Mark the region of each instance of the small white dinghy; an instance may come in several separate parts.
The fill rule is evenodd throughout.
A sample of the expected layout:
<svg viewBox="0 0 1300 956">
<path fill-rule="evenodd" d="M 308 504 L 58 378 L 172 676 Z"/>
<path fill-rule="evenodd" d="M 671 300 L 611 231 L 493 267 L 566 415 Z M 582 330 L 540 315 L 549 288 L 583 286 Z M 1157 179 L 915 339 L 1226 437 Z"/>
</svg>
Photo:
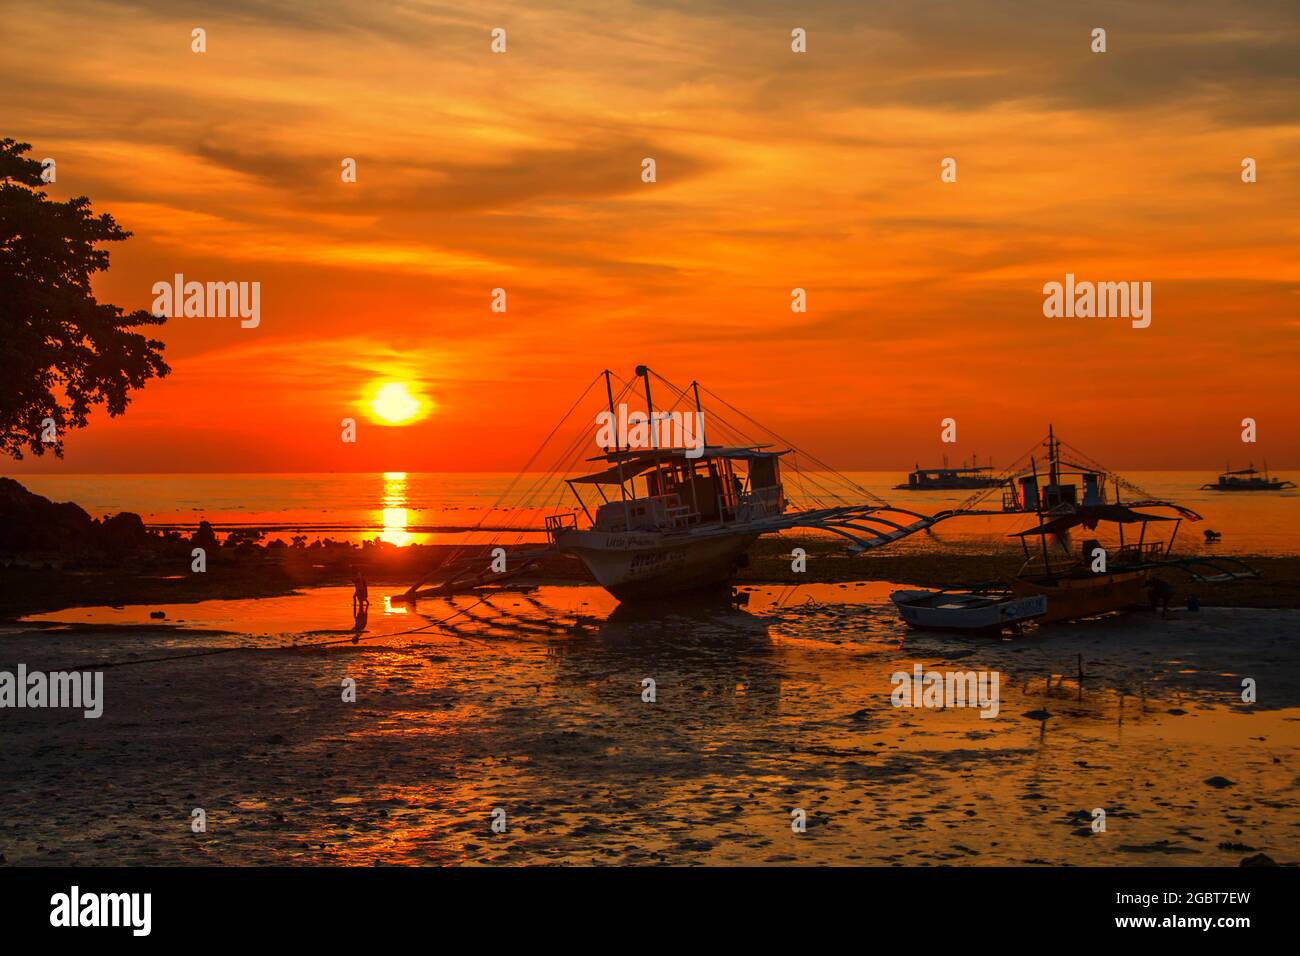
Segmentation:
<svg viewBox="0 0 1300 956">
<path fill-rule="evenodd" d="M 1045 595 L 1015 596 L 1008 592 L 905 590 L 891 592 L 890 598 L 907 624 L 917 628 L 969 632 L 998 632 L 1007 627 L 1017 628 L 1020 624 L 1046 614 L 1047 600 Z"/>
</svg>

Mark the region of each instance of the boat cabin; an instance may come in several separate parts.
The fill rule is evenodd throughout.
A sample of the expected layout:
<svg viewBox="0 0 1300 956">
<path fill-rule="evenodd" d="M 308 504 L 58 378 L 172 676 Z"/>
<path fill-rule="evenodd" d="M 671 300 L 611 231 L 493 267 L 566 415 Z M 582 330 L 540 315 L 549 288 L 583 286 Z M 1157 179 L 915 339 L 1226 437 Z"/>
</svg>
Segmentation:
<svg viewBox="0 0 1300 956">
<path fill-rule="evenodd" d="M 684 530 L 707 525 L 722 525 L 781 515 L 786 509 L 779 460 L 786 451 L 765 451 L 763 445 L 749 448 L 709 446 L 699 450 L 684 448 L 617 450 L 588 460 L 606 462 L 606 469 L 566 480 L 591 524 L 591 530 L 608 532 Z M 547 520 L 548 532 L 576 525 L 576 515 L 559 515 Z M 601 500 L 591 508 L 581 493 L 594 491 Z"/>
<path fill-rule="evenodd" d="M 1094 550 L 1103 546 L 1099 538 L 1087 537 L 1075 549 L 1069 546 L 1068 532 L 1077 527 L 1093 532 L 1101 522 L 1112 523 L 1118 528 L 1119 547 L 1105 547 L 1108 572 L 1160 561 L 1168 557 L 1182 519 L 1140 512 L 1121 504 L 1096 504 L 1081 507 L 1055 517 L 1041 516 L 1037 526 L 1011 535 L 1020 539 L 1025 552 L 1025 563 L 1019 574 L 1035 574 L 1049 577 L 1091 574 Z M 1168 540 L 1147 540 L 1148 526 L 1154 522 L 1175 522 Z M 1125 526 L 1141 525 L 1135 541 L 1131 532 L 1126 536 Z M 1029 542 L 1033 538 L 1039 539 L 1038 551 L 1033 550 Z"/>
</svg>

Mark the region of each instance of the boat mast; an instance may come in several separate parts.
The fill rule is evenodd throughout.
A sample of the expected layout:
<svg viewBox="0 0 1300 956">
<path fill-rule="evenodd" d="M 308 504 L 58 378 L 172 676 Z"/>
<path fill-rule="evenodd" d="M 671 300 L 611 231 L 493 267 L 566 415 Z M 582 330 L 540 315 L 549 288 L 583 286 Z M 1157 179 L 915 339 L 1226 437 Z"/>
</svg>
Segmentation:
<svg viewBox="0 0 1300 956">
<path fill-rule="evenodd" d="M 611 376 L 610 370 L 606 369 L 603 374 L 605 378 L 607 390 L 607 401 L 613 427 L 614 445 L 613 449 L 606 449 L 610 452 L 616 451 L 620 449 L 620 443 L 618 429 L 618 419 L 615 412 L 612 393 Z"/>
<path fill-rule="evenodd" d="M 617 466 L 619 479 L 620 495 L 623 507 L 625 529 L 630 531 L 630 515 L 627 500 L 627 494 L 623 469 L 623 463 L 619 448 L 618 421 L 614 410 L 610 372 L 607 368 L 604 372 L 607 388 L 607 396 L 610 413 L 614 428 L 614 448 L 611 454 L 617 456 Z"/>
<path fill-rule="evenodd" d="M 694 460 L 686 459 L 683 465 L 684 473 L 689 477 L 691 494 L 692 507 L 696 514 L 699 515 L 699 508 L 695 464 Z M 704 418 L 699 396 L 698 382 L 694 379 L 691 384 L 695 399 L 700 446 L 702 451 L 707 448 L 707 441 L 705 435 Z"/>
<path fill-rule="evenodd" d="M 707 446 L 707 442 L 705 438 L 705 430 L 703 413 L 699 395 L 698 382 L 693 380 L 691 384 L 693 390 L 696 408 L 698 427 L 699 427 L 701 444 L 702 448 Z"/>
<path fill-rule="evenodd" d="M 1047 544 L 1047 536 L 1044 530 L 1044 523 L 1045 489 L 1037 491 L 1036 511 L 1039 522 L 1039 532 L 1040 544 L 1044 562 L 1045 573 L 1050 580 L 1052 576 L 1050 564 L 1049 550 Z M 1031 469 L 1036 490 L 1038 485 L 1038 478 L 1036 460 L 1031 456 Z M 1049 425 L 1049 442 L 1051 437 L 1051 429 Z"/>
<path fill-rule="evenodd" d="M 635 370 L 635 374 L 642 377 L 644 381 L 647 412 L 650 430 L 651 447 L 658 448 L 656 421 L 652 403 L 648 367 L 644 365 L 638 365 Z"/>
<path fill-rule="evenodd" d="M 1049 423 L 1049 433 L 1047 445 L 1049 452 L 1049 478 L 1050 484 L 1054 486 L 1059 484 L 1059 468 L 1058 449 L 1054 434 L 1053 426 Z"/>
</svg>

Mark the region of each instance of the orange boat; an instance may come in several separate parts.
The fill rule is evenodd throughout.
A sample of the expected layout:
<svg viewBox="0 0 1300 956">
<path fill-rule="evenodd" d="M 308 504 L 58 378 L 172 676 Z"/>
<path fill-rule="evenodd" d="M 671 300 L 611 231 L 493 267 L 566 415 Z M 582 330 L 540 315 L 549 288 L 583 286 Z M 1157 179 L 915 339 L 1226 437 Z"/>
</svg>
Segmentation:
<svg viewBox="0 0 1300 956">
<path fill-rule="evenodd" d="M 1047 612 L 1037 620 L 1041 623 L 1076 619 L 1147 604 L 1152 572 L 1148 568 L 1107 574 L 1037 579 L 1018 577 L 1012 584 L 1012 593 L 1019 597 L 1044 596 L 1047 602 Z"/>
</svg>

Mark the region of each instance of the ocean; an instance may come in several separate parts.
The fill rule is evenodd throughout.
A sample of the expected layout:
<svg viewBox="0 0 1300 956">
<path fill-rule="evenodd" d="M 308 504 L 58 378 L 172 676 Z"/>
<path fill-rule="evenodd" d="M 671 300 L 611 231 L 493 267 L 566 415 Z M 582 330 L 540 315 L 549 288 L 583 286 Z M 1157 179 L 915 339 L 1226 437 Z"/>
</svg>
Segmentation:
<svg viewBox="0 0 1300 956">
<path fill-rule="evenodd" d="M 292 535 L 356 542 L 378 538 L 399 546 L 412 543 L 463 543 L 472 539 L 475 527 L 533 529 L 518 540 L 540 540 L 543 514 L 577 505 L 564 483 L 542 474 L 389 472 L 385 473 L 26 475 L 16 478 L 32 491 L 58 501 L 74 501 L 96 518 L 124 511 L 137 512 L 151 528 L 191 530 L 206 519 L 220 531 L 252 527 L 288 541 Z M 1204 521 L 1181 523 L 1174 550 L 1186 554 L 1300 555 L 1300 492 L 1224 493 L 1198 490 L 1212 476 L 1198 472 L 1136 472 L 1126 477 L 1155 497 L 1175 501 L 1202 514 Z M 965 502 L 971 492 L 913 492 L 892 490 L 905 477 L 895 472 L 855 472 L 844 476 L 894 505 L 929 514 Z M 938 526 L 928 538 L 931 546 L 1007 543 L 1007 535 L 1032 524 L 1025 516 L 955 518 Z M 786 493 L 798 504 L 801 484 L 797 476 L 787 474 Z M 1219 531 L 1223 538 L 1213 545 L 1204 542 L 1204 529 Z"/>
</svg>

